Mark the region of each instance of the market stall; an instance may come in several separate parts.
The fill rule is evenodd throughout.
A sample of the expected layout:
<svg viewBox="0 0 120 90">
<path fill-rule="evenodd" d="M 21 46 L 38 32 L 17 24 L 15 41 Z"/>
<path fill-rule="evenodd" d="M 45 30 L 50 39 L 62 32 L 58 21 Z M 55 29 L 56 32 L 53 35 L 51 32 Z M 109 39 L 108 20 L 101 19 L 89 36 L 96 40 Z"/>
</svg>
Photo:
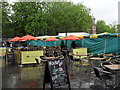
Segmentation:
<svg viewBox="0 0 120 90">
<path fill-rule="evenodd" d="M 42 47 L 38 47 L 28 46 L 24 47 L 23 46 L 19 47 L 15 47 L 17 48 L 13 47 L 13 54 L 11 55 L 14 55 L 10 57 L 13 58 L 15 63 L 23 65 L 21 64 L 27 64 L 36 63 L 35 58 L 39 57 L 43 55 L 43 51 Z M 37 38 L 33 36 L 29 35 L 26 35 L 24 36 L 20 38 L 21 37 L 16 37 L 8 41 L 12 42 L 10 41 L 14 42 L 19 41 L 17 42 L 24 41 L 25 44 L 28 40 L 37 40 Z M 8 56 L 7 59 L 9 59 Z"/>
<path fill-rule="evenodd" d="M 29 64 L 36 63 L 35 58 L 42 56 L 43 56 L 43 50 L 36 50 L 28 51 L 14 50 L 15 63 L 16 62 L 18 64 Z"/>
</svg>

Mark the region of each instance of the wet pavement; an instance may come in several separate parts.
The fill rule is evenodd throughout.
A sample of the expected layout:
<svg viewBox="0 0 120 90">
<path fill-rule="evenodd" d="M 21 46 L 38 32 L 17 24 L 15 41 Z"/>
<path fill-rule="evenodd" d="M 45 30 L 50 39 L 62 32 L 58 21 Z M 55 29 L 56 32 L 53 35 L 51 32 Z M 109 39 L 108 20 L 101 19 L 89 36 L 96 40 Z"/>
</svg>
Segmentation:
<svg viewBox="0 0 120 90">
<path fill-rule="evenodd" d="M 0 59 L 0 60 L 2 64 L 2 86 L 3 90 L 7 88 L 11 88 L 14 89 L 18 88 L 25 89 L 29 89 L 33 88 L 34 89 L 39 89 L 39 90 L 43 88 L 43 80 L 44 76 L 45 64 L 43 63 L 39 64 L 41 65 L 39 66 L 35 64 L 29 65 L 24 65 L 21 67 L 18 65 L 9 65 L 5 66 L 5 63 L 3 58 Z M 87 67 L 83 67 L 76 65 L 77 64 L 71 61 L 69 65 L 68 66 L 68 71 L 70 82 L 71 89 L 74 90 L 74 89 L 77 90 L 77 89 L 80 90 L 104 90 L 104 89 L 103 85 L 100 84 L 100 80 L 96 80 L 98 81 L 95 83 L 94 83 L 96 79 L 96 77 L 93 72 L 91 67 L 85 66 Z M 106 90 L 120 90 L 120 88 L 114 88 L 116 89 L 110 88 L 106 88 Z M 50 85 L 48 84 L 46 84 L 46 88 L 50 88 Z"/>
</svg>

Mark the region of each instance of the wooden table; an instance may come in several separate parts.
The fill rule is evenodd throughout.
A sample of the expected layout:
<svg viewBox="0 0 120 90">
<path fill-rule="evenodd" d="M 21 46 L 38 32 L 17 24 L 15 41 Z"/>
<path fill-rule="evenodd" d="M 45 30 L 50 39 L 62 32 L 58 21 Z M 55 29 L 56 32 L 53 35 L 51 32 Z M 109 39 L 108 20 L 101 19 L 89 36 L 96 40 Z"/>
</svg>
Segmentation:
<svg viewBox="0 0 120 90">
<path fill-rule="evenodd" d="M 44 59 L 56 59 L 56 57 L 41 57 Z"/>
<path fill-rule="evenodd" d="M 120 71 L 120 65 L 118 64 L 114 64 L 116 65 L 105 65 L 103 66 L 113 71 L 117 71 L 115 70 Z"/>
<path fill-rule="evenodd" d="M 118 80 L 119 82 L 118 77 L 118 71 L 120 71 L 120 64 L 116 64 L 112 65 L 104 65 L 104 67 L 111 70 L 112 71 L 116 71 L 115 75 L 116 73 L 115 78 L 115 86 L 113 87 L 118 87 L 119 86 L 118 83 L 119 85 Z"/>
<path fill-rule="evenodd" d="M 101 62 L 101 61 L 105 59 L 105 58 L 93 57 L 91 58 L 90 58 L 92 66 L 96 66 L 94 65 L 99 66 Z M 95 63 L 97 64 L 94 64 Z"/>
<path fill-rule="evenodd" d="M 105 59 L 105 58 L 93 57 L 89 59 L 92 60 L 96 60 L 100 61 Z"/>
<path fill-rule="evenodd" d="M 105 54 L 105 56 L 110 57 L 116 56 L 113 54 Z"/>
<path fill-rule="evenodd" d="M 84 54 L 71 54 L 74 56 L 78 56 L 79 58 L 80 65 L 77 66 L 81 66 L 82 64 L 82 60 L 81 56 L 88 56 Z"/>
<path fill-rule="evenodd" d="M 40 57 L 42 58 L 39 57 L 35 58 L 35 59 L 38 65 L 41 61 L 45 62 L 51 59 L 51 60 L 56 59 L 58 58 L 56 57 Z"/>
<path fill-rule="evenodd" d="M 57 57 L 41 57 L 41 59 L 48 60 L 53 59 L 64 58 L 64 56 L 59 56 Z"/>
</svg>

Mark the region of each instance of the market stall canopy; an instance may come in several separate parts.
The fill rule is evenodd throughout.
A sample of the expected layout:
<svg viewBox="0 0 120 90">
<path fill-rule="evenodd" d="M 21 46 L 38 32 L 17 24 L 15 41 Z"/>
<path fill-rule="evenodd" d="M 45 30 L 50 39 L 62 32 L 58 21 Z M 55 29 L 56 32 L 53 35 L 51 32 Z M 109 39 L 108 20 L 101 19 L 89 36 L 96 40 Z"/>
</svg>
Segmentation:
<svg viewBox="0 0 120 90">
<path fill-rule="evenodd" d="M 84 38 L 94 38 L 107 37 L 119 37 L 120 35 L 120 33 L 111 33 L 103 32 L 105 33 L 96 34 L 92 35 L 84 36 Z"/>
<path fill-rule="evenodd" d="M 45 40 L 43 41 L 57 41 L 60 40 L 55 38 L 55 37 L 52 37 L 48 38 Z"/>
<path fill-rule="evenodd" d="M 20 38 L 21 42 L 23 40 L 35 40 L 39 39 L 35 37 L 30 35 L 27 35 Z"/>
<path fill-rule="evenodd" d="M 60 39 L 65 38 L 62 36 L 58 36 L 55 38 Z"/>
<path fill-rule="evenodd" d="M 72 35 L 70 35 L 66 37 L 61 40 L 80 40 L 80 39 Z"/>
<path fill-rule="evenodd" d="M 79 38 L 83 38 L 88 35 L 80 35 L 75 37 Z"/>
<path fill-rule="evenodd" d="M 8 41 L 11 41 L 9 42 L 16 41 L 20 41 L 21 38 L 16 36 L 17 37 L 15 37 Z"/>
<path fill-rule="evenodd" d="M 68 37 L 70 35 L 76 36 L 83 35 L 90 35 L 88 33 L 82 32 L 70 32 L 72 33 L 67 32 Z M 66 35 L 66 33 L 59 33 L 58 36 L 62 36 L 65 37 Z"/>
<path fill-rule="evenodd" d="M 58 37 L 56 36 L 50 36 L 44 35 L 46 36 L 41 36 L 35 37 L 41 40 L 43 40 L 47 38 L 54 37 Z"/>
</svg>

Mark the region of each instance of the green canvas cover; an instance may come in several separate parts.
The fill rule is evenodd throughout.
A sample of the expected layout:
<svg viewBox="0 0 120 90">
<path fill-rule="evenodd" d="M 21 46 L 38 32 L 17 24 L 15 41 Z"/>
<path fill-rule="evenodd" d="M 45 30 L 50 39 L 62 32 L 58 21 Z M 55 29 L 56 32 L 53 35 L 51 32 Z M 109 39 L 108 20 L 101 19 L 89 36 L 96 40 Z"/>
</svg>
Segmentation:
<svg viewBox="0 0 120 90">
<path fill-rule="evenodd" d="M 120 33 L 110 33 L 102 35 L 101 35 L 97 38 L 90 38 L 90 35 L 84 37 L 87 37 L 80 40 L 74 40 L 77 46 L 78 47 L 82 47 L 87 48 L 87 52 L 90 53 L 94 53 L 92 54 L 97 55 L 97 53 L 116 53 L 120 54 L 120 37 L 116 37 L 117 34 L 120 34 Z M 27 44 L 33 46 L 60 46 L 62 41 L 62 40 L 56 41 L 51 41 L 35 40 L 31 40 L 33 41 L 28 41 Z M 63 40 L 64 41 L 64 45 L 66 46 L 66 41 L 67 43 L 67 48 L 70 48 L 71 46 L 71 44 L 73 40 Z"/>
</svg>

